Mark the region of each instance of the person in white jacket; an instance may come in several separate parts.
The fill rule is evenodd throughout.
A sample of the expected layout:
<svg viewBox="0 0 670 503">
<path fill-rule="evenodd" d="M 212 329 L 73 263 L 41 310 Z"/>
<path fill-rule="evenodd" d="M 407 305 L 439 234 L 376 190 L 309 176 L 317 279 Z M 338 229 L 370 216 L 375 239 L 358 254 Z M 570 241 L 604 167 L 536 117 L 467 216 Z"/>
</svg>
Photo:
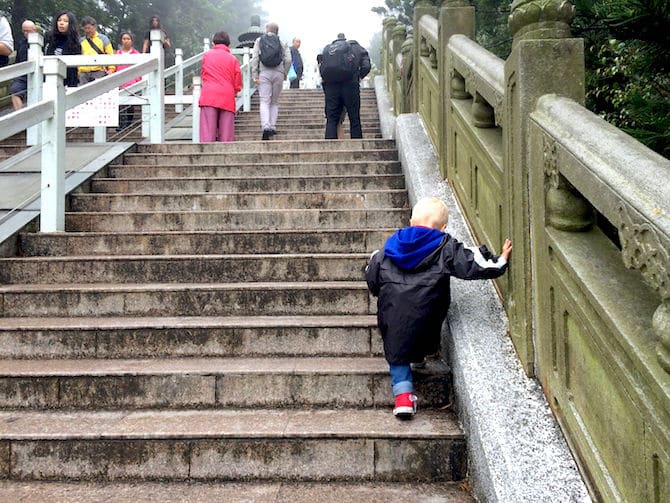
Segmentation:
<svg viewBox="0 0 670 503">
<path fill-rule="evenodd" d="M 265 26 L 266 33 L 256 40 L 253 49 L 251 64 L 252 76 L 258 87 L 260 99 L 260 116 L 263 140 L 269 140 L 277 131 L 276 126 L 279 108 L 279 98 L 283 85 L 292 63 L 290 48 L 278 38 L 278 25 L 272 21 Z"/>
</svg>

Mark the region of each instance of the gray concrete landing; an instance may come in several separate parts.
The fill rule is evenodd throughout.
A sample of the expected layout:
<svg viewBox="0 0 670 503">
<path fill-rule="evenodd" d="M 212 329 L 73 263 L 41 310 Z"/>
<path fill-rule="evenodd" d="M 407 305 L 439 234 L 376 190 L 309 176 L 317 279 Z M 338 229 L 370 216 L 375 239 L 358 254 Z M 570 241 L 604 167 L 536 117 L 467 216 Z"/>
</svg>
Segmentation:
<svg viewBox="0 0 670 503">
<path fill-rule="evenodd" d="M 41 147 L 29 147 L 22 152 L 0 162 L 0 243 L 4 243 L 26 225 L 39 216 L 40 198 Z M 92 176 L 103 167 L 121 155 L 131 147 L 134 143 L 77 144 L 71 143 L 66 146 L 66 193 L 70 192 Z M 5 255 L 0 248 L 0 255 Z"/>
</svg>

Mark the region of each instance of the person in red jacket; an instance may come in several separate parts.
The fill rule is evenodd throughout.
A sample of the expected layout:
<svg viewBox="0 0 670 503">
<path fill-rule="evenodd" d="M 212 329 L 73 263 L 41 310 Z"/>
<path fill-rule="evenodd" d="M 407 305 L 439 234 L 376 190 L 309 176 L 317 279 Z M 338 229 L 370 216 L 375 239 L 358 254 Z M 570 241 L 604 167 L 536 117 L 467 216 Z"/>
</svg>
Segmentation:
<svg viewBox="0 0 670 503">
<path fill-rule="evenodd" d="M 236 109 L 236 95 L 242 88 L 242 80 L 240 66 L 236 57 L 232 55 L 229 48 L 230 38 L 228 34 L 222 31 L 215 34 L 213 38 L 213 47 L 203 55 L 201 75 L 202 81 L 201 95 L 199 100 L 200 112 L 200 142 L 209 142 L 217 141 L 225 142 L 234 141 L 234 120 Z"/>
</svg>

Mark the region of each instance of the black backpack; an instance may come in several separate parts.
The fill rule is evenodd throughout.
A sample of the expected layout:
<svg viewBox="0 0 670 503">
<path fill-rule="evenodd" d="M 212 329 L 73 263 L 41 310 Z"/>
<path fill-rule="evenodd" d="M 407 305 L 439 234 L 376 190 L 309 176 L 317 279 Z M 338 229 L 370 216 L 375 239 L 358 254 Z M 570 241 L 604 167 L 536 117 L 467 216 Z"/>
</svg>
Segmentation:
<svg viewBox="0 0 670 503">
<path fill-rule="evenodd" d="M 283 50 L 281 42 L 278 36 L 265 34 L 260 37 L 259 46 L 259 56 L 261 61 L 267 68 L 272 68 L 279 66 L 283 60 Z"/>
<path fill-rule="evenodd" d="M 324 82 L 329 83 L 334 83 L 351 81 L 357 73 L 358 68 L 357 59 L 349 42 L 345 40 L 338 40 L 325 47 L 323 53 L 320 68 L 320 73 Z"/>
</svg>

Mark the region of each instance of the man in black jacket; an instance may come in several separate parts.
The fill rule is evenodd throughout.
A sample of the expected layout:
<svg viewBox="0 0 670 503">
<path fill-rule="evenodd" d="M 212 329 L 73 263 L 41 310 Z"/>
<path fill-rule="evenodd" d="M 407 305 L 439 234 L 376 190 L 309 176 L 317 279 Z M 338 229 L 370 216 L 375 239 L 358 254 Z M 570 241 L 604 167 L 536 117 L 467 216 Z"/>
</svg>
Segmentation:
<svg viewBox="0 0 670 503">
<path fill-rule="evenodd" d="M 323 80 L 322 85 L 325 96 L 325 113 L 327 121 L 325 135 L 325 139 L 336 139 L 338 124 L 345 108 L 349 117 L 350 127 L 350 135 L 352 139 L 363 137 L 360 116 L 360 81 L 370 72 L 371 66 L 370 59 L 367 51 L 354 40 L 346 40 L 345 34 L 340 33 L 337 39 L 326 46 L 317 58 L 320 68 L 320 72 Z M 339 71 L 331 71 L 331 64 L 335 64 L 340 59 L 345 62 L 340 65 Z"/>
<path fill-rule="evenodd" d="M 385 355 L 390 369 L 392 389 L 396 399 L 393 414 L 400 418 L 411 418 L 416 412 L 416 401 L 410 364 L 422 362 L 425 356 L 439 351 L 441 330 L 450 302 L 450 276 L 462 279 L 491 279 L 502 275 L 507 270 L 507 263 L 512 247 L 511 242 L 506 240 L 500 257 L 493 255 L 483 245 L 479 248 L 465 246 L 446 232 L 448 213 L 446 205 L 439 198 L 425 198 L 416 203 L 412 211 L 410 226 L 399 230 L 387 240 L 383 250 L 375 251 L 366 269 L 366 279 L 370 292 L 378 298 L 378 325 L 382 335 Z"/>
<path fill-rule="evenodd" d="M 304 69 L 303 64 L 302 58 L 299 49 L 301 44 L 301 40 L 299 38 L 295 37 L 292 42 L 292 46 L 290 48 L 291 53 L 292 61 L 297 77 L 290 82 L 290 89 L 299 89 L 300 81 L 302 77 Z"/>
</svg>

